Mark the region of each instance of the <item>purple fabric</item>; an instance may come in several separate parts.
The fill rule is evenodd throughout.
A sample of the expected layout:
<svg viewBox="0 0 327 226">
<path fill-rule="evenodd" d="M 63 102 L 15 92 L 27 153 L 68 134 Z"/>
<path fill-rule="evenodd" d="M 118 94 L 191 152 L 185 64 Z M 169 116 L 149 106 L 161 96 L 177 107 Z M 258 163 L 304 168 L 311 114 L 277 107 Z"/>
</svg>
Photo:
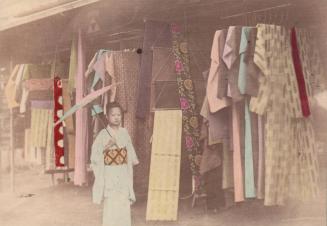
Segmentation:
<svg viewBox="0 0 327 226">
<path fill-rule="evenodd" d="M 143 46 L 143 50 L 142 54 L 141 63 L 140 76 L 138 84 L 138 95 L 137 102 L 136 117 L 141 119 L 145 119 L 150 107 L 150 94 L 151 90 L 152 70 L 152 66 L 153 54 L 152 47 L 172 47 L 172 41 L 170 29 L 170 25 L 164 22 L 150 21 L 145 21 L 145 28 Z"/>
</svg>

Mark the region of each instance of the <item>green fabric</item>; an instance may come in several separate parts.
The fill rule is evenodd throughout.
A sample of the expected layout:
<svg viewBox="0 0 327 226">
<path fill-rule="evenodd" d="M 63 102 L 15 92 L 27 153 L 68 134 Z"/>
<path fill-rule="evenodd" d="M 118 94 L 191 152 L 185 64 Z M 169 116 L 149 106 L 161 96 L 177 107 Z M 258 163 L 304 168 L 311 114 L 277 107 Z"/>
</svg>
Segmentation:
<svg viewBox="0 0 327 226">
<path fill-rule="evenodd" d="M 252 138 L 251 117 L 249 109 L 249 102 L 246 98 L 245 103 L 245 197 L 248 198 L 252 198 L 256 197 L 255 190 L 254 176 L 253 161 L 253 153 Z"/>
</svg>

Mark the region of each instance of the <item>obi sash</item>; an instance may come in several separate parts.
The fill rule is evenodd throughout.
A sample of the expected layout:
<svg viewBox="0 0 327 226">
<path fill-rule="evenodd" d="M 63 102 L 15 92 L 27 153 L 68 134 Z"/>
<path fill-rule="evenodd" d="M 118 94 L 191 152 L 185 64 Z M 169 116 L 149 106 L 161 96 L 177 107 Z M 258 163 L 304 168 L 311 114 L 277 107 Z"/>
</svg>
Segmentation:
<svg viewBox="0 0 327 226">
<path fill-rule="evenodd" d="M 124 146 L 124 148 L 110 149 L 105 150 L 104 153 L 104 164 L 107 165 L 120 165 L 127 164 L 127 150 Z"/>
</svg>

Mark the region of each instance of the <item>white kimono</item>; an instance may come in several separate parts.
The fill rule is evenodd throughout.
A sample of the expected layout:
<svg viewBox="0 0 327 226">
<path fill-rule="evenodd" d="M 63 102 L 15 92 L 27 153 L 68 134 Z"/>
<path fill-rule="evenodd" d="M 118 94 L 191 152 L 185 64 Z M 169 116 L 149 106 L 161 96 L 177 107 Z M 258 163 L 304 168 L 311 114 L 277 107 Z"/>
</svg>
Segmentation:
<svg viewBox="0 0 327 226">
<path fill-rule="evenodd" d="M 113 131 L 108 125 L 107 129 L 110 133 L 110 135 L 108 133 L 105 129 L 101 130 L 94 141 L 92 146 L 91 161 L 91 166 L 95 175 L 95 179 L 92 192 L 93 192 L 93 202 L 100 205 L 104 198 L 103 222 L 103 226 L 130 226 L 131 224 L 130 204 L 136 201 L 136 200 L 133 188 L 133 166 L 139 163 L 130 137 L 126 129 L 121 127 L 117 131 Z M 111 136 L 115 136 L 117 144 L 120 148 L 126 147 L 127 151 L 127 164 L 119 165 L 104 165 L 104 156 L 103 151 Z"/>
</svg>

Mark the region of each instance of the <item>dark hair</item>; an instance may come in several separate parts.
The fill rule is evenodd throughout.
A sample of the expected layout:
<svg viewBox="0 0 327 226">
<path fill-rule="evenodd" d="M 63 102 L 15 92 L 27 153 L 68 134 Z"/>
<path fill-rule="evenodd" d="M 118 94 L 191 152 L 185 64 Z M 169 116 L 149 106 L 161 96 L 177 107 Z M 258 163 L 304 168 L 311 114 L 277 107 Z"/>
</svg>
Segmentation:
<svg viewBox="0 0 327 226">
<path fill-rule="evenodd" d="M 120 104 L 117 102 L 112 102 L 108 104 L 107 107 L 107 112 L 109 113 L 110 110 L 114 108 L 119 108 L 122 115 L 124 114 L 122 113 L 124 113 L 122 108 Z"/>
</svg>

